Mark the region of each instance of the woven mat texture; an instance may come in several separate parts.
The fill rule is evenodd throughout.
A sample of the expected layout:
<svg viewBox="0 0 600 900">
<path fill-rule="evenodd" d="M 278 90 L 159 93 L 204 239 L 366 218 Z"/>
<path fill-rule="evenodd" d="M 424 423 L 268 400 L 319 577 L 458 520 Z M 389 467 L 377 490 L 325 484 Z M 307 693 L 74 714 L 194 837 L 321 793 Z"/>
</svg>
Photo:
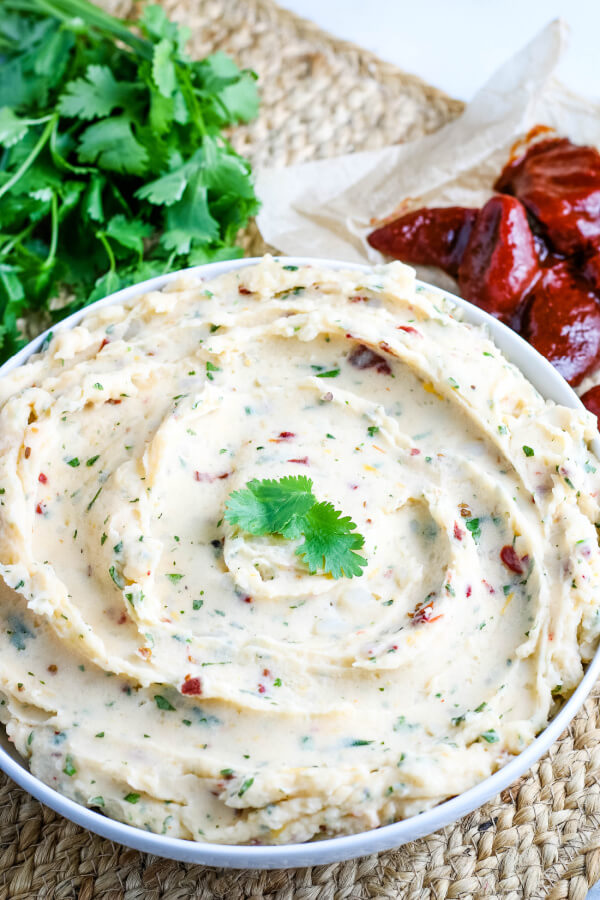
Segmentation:
<svg viewBox="0 0 600 900">
<path fill-rule="evenodd" d="M 383 898 L 407 900 L 444 900 L 448 898 L 540 898 L 584 900 L 589 885 L 600 879 L 600 693 L 598 689 L 548 754 L 528 774 L 492 802 L 444 830 L 392 852 L 335 865 L 272 872 L 219 870 L 164 860 L 121 847 L 81 829 L 38 803 L 4 776 L 0 776 L 0 900 L 211 900 L 297 900 L 351 900 Z M 337 40 L 266 0 L 165 0 L 167 12 L 193 29 L 192 51 L 198 57 L 222 48 L 242 65 L 254 68 L 260 76 L 262 106 L 259 120 L 234 132 L 234 144 L 258 166 L 279 166 L 404 141 L 435 130 L 460 113 L 462 104 L 354 46 Z M 258 254 L 266 249 L 254 227 L 243 238 L 245 249 Z M 107 9 L 123 15 L 136 11 L 128 0 L 103 0 Z"/>
</svg>

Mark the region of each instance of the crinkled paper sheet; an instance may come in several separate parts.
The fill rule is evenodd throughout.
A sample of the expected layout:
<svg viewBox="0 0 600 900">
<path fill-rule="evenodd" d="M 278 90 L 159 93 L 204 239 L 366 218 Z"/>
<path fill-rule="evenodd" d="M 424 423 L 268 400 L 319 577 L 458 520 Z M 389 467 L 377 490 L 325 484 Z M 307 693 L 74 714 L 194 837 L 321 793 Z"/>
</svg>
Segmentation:
<svg viewBox="0 0 600 900">
<path fill-rule="evenodd" d="M 383 257 L 366 243 L 366 237 L 378 220 L 421 206 L 448 205 L 481 206 L 492 194 L 492 185 L 514 148 L 535 126 L 545 125 L 576 143 L 592 144 L 600 148 L 600 105 L 569 91 L 552 77 L 567 39 L 567 27 L 558 19 L 544 28 L 523 50 L 505 63 L 476 95 L 459 118 L 426 137 L 400 145 L 258 173 L 257 189 L 262 205 L 257 224 L 265 241 L 288 255 L 338 259 L 354 262 L 381 262 Z M 449 290 L 457 290 L 454 282 L 438 270 L 419 268 L 419 276 Z"/>
</svg>

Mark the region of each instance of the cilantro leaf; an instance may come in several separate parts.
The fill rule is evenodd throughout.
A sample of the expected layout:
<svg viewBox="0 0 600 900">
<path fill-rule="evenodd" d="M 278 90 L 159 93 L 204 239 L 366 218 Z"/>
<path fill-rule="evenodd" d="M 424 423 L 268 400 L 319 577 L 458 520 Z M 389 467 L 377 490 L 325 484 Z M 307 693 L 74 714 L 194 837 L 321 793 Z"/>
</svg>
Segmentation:
<svg viewBox="0 0 600 900">
<path fill-rule="evenodd" d="M 148 154 L 145 148 L 137 141 L 132 132 L 130 120 L 124 116 L 109 117 L 89 127 L 83 132 L 79 143 L 78 156 L 81 162 L 97 162 L 104 168 L 115 172 L 141 175 L 146 172 L 148 164 Z"/>
<path fill-rule="evenodd" d="M 305 476 L 285 476 L 279 480 L 265 479 L 261 481 L 255 479 L 247 483 L 246 488 L 232 493 L 226 503 L 225 518 L 232 524 L 236 524 L 249 533 L 259 535 L 279 533 L 288 538 L 300 536 L 299 522 L 316 502 L 312 492 L 313 481 Z"/>
<path fill-rule="evenodd" d="M 116 80 L 109 67 L 101 65 L 88 65 L 85 77 L 74 79 L 67 84 L 58 104 L 59 111 L 65 116 L 87 120 L 108 116 L 117 108 L 126 108 L 139 89 L 138 85 L 129 85 Z"/>
<path fill-rule="evenodd" d="M 136 23 L 120 20 L 87 0 L 11 0 L 0 19 L 0 149 L 0 362 L 24 344 L 23 325 L 29 311 L 34 309 L 41 329 L 53 320 L 121 287 L 177 267 L 241 256 L 236 236 L 258 209 L 249 162 L 238 155 L 222 129 L 256 115 L 258 96 L 253 73 L 241 70 L 223 53 L 194 62 L 184 49 L 191 30 L 170 20 L 162 6 L 147 6 Z M 50 302 L 65 292 L 71 296 L 67 305 Z"/>
<path fill-rule="evenodd" d="M 10 147 L 22 139 L 27 132 L 30 120 L 19 118 L 10 107 L 5 106 L 0 109 L 0 144 L 6 147 Z"/>
<path fill-rule="evenodd" d="M 367 565 L 367 560 L 353 551 L 364 546 L 364 538 L 359 534 L 354 534 L 356 525 L 349 516 L 342 517 L 342 513 L 329 502 L 319 502 L 306 515 L 303 528 L 304 542 L 295 552 L 307 562 L 310 572 L 313 573 L 322 568 L 326 573 L 332 574 L 334 578 L 360 576 L 362 568 Z"/>
<path fill-rule="evenodd" d="M 135 250 L 140 256 L 143 252 L 143 239 L 150 236 L 152 232 L 152 227 L 148 224 L 138 220 L 129 220 L 123 215 L 116 215 L 108 223 L 106 229 L 106 235 L 111 237 L 124 247 Z"/>
<path fill-rule="evenodd" d="M 190 177 L 197 169 L 200 164 L 197 153 L 185 164 L 177 167 L 155 180 L 147 183 L 135 192 L 138 199 L 147 199 L 151 204 L 169 206 L 181 199 Z"/>
<path fill-rule="evenodd" d="M 189 252 L 191 245 L 193 241 L 207 242 L 216 239 L 219 233 L 218 223 L 212 216 L 209 208 L 207 188 L 202 182 L 200 173 L 196 173 L 189 182 L 180 201 L 168 207 L 166 214 L 166 230 L 161 239 L 161 243 L 166 249 L 175 251 L 180 254 Z"/>
<path fill-rule="evenodd" d="M 334 578 L 360 576 L 362 568 L 367 565 L 366 559 L 354 552 L 363 546 L 364 538 L 355 532 L 356 526 L 350 517 L 345 517 L 328 502 L 317 502 L 312 492 L 313 481 L 305 476 L 284 476 L 278 480 L 266 479 L 260 481 L 255 479 L 247 483 L 246 488 L 231 493 L 225 507 L 225 518 L 231 523 L 254 535 L 278 534 L 285 538 L 292 539 L 304 536 L 304 541 L 296 550 L 296 554 L 303 558 L 312 575 L 320 569 Z"/>
<path fill-rule="evenodd" d="M 163 96 L 167 98 L 171 97 L 175 90 L 177 82 L 174 63 L 172 58 L 174 48 L 172 42 L 164 37 L 154 48 L 154 52 L 152 66 L 152 73 L 154 82 Z"/>
</svg>

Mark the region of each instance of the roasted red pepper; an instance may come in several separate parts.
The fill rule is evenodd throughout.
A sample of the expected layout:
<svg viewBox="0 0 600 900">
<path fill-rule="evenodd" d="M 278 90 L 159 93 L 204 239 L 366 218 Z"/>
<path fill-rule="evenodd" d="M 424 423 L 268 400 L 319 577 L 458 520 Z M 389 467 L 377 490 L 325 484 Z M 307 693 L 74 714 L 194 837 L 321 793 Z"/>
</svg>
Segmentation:
<svg viewBox="0 0 600 900">
<path fill-rule="evenodd" d="M 568 255 L 600 246 L 600 154 L 594 147 L 573 145 L 568 139 L 557 138 L 541 141 L 530 146 L 526 153 L 506 166 L 494 186 L 496 190 L 513 195 L 518 198 L 541 225 L 545 234 L 556 251 Z"/>
<path fill-rule="evenodd" d="M 532 290 L 523 333 L 527 340 L 550 361 L 565 379 L 573 386 L 578 385 L 588 373 L 595 368 L 600 360 L 600 305 L 595 294 L 569 261 L 561 261 L 546 269 Z"/>
<path fill-rule="evenodd" d="M 367 239 L 371 246 L 385 254 L 411 264 L 439 266 L 455 278 L 466 245 L 477 215 L 477 210 L 461 207 L 446 207 L 442 208 L 422 208 L 409 213 L 373 231 Z"/>
<path fill-rule="evenodd" d="M 462 296 L 508 324 L 513 323 L 524 295 L 540 273 L 533 236 L 528 223 L 525 209 L 519 201 L 511 197 L 498 195 L 491 198 L 480 211 L 472 231 L 459 268 L 458 279 Z"/>
</svg>

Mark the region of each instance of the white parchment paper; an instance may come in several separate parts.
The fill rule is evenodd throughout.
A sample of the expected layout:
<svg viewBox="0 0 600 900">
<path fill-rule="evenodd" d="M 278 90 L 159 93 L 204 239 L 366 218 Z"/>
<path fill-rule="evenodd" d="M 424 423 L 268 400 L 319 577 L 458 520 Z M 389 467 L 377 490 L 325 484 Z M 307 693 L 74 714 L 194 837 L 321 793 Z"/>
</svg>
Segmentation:
<svg viewBox="0 0 600 900">
<path fill-rule="evenodd" d="M 366 243 L 366 236 L 380 219 L 421 206 L 448 205 L 480 206 L 491 196 L 493 183 L 514 149 L 536 126 L 543 125 L 575 142 L 600 146 L 600 105 L 569 91 L 552 76 L 567 40 L 567 26 L 558 19 L 544 29 L 516 55 L 505 63 L 473 98 L 460 117 L 431 135 L 400 145 L 274 170 L 262 170 L 257 177 L 257 191 L 263 205 L 257 220 L 263 238 L 281 252 L 291 255 L 341 259 L 353 262 L 379 262 L 384 258 Z M 437 270 L 420 268 L 419 276 L 451 290 L 456 288 L 454 281 Z"/>
</svg>

